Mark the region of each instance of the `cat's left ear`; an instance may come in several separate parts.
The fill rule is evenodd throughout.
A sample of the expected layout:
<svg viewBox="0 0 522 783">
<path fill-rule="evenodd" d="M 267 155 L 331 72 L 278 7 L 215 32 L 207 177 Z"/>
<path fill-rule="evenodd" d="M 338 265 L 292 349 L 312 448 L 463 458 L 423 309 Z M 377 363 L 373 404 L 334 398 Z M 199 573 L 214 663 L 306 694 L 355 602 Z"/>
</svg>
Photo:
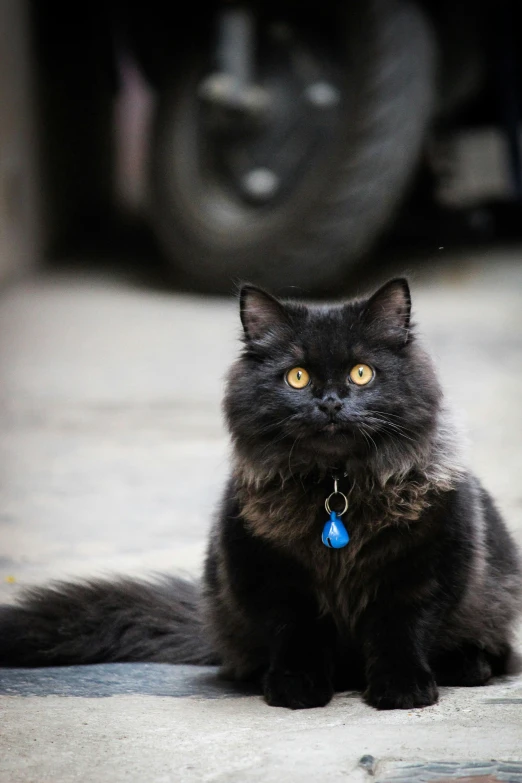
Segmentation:
<svg viewBox="0 0 522 783">
<path fill-rule="evenodd" d="M 365 320 L 374 324 L 382 331 L 382 337 L 404 345 L 409 341 L 411 334 L 410 330 L 411 308 L 411 297 L 408 282 L 405 278 L 397 278 L 386 283 L 370 298 L 364 309 Z"/>
<path fill-rule="evenodd" d="M 245 334 L 248 340 L 258 341 L 276 332 L 280 332 L 282 328 L 288 326 L 288 316 L 283 304 L 278 300 L 263 290 L 252 285 L 243 285 L 240 290 L 240 315 Z"/>
</svg>

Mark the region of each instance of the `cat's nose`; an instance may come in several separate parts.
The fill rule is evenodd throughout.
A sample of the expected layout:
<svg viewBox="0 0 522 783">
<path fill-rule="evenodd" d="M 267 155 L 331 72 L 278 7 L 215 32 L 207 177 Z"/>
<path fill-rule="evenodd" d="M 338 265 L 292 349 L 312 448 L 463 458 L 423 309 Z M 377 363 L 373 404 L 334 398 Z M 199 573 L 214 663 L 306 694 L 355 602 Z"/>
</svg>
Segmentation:
<svg viewBox="0 0 522 783">
<path fill-rule="evenodd" d="M 341 410 L 342 406 L 342 402 L 336 396 L 330 396 L 319 401 L 318 401 L 317 405 L 320 410 L 331 417 L 333 417 Z"/>
</svg>

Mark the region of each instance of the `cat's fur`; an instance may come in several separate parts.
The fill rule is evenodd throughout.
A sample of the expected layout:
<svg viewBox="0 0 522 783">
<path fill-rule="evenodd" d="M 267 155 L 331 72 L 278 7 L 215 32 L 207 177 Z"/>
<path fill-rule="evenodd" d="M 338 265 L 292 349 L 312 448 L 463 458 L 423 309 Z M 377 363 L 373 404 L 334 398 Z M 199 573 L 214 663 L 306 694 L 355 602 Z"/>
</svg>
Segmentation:
<svg viewBox="0 0 522 783">
<path fill-rule="evenodd" d="M 180 663 L 221 663 L 225 676 L 261 682 L 268 704 L 298 708 L 326 705 L 335 689 L 362 688 L 368 703 L 380 708 L 409 708 L 431 704 L 437 699 L 437 684 L 477 685 L 506 670 L 511 651 L 511 631 L 520 600 L 520 573 L 515 545 L 486 492 L 466 467 L 460 452 L 460 437 L 445 406 L 432 364 L 416 338 L 410 320 L 410 293 L 405 279 L 392 280 L 370 298 L 337 305 L 311 305 L 280 301 L 249 285 L 241 290 L 241 316 L 245 334 L 243 352 L 229 374 L 224 406 L 233 445 L 232 473 L 209 542 L 203 589 L 174 578 L 154 584 L 129 581 L 64 585 L 30 591 L 17 606 L 0 609 L 0 664 L 25 666 L 135 660 Z M 352 539 L 344 549 L 328 549 L 321 541 L 326 498 L 332 491 L 334 473 L 351 505 L 343 518 Z M 308 369 L 312 384 L 298 391 L 285 382 L 286 371 L 298 365 Z M 374 367 L 374 379 L 366 386 L 357 386 L 347 378 L 352 367 L 360 362 Z"/>
</svg>

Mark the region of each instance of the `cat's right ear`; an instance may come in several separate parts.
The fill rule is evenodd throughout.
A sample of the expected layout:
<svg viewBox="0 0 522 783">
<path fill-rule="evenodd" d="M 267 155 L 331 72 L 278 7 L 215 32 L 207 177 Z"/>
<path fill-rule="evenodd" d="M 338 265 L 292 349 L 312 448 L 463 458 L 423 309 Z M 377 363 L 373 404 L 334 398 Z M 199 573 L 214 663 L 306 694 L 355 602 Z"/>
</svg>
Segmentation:
<svg viewBox="0 0 522 783">
<path fill-rule="evenodd" d="M 240 290 L 240 316 L 246 338 L 253 341 L 258 341 L 278 331 L 288 325 L 287 314 L 283 304 L 277 299 L 261 289 L 251 285 L 243 285 Z"/>
</svg>

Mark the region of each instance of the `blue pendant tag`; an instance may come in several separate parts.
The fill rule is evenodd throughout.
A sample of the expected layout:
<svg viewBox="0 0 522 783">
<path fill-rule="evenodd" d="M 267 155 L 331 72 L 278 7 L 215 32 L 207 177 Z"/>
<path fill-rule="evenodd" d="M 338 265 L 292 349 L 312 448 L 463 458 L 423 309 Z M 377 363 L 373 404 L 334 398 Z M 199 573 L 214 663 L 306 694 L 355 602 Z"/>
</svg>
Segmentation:
<svg viewBox="0 0 522 783">
<path fill-rule="evenodd" d="M 330 548 L 342 548 L 346 546 L 350 539 L 349 535 L 342 521 L 337 515 L 335 511 L 330 511 L 330 520 L 326 522 L 323 529 L 322 537 L 322 541 L 324 545 Z"/>
</svg>

